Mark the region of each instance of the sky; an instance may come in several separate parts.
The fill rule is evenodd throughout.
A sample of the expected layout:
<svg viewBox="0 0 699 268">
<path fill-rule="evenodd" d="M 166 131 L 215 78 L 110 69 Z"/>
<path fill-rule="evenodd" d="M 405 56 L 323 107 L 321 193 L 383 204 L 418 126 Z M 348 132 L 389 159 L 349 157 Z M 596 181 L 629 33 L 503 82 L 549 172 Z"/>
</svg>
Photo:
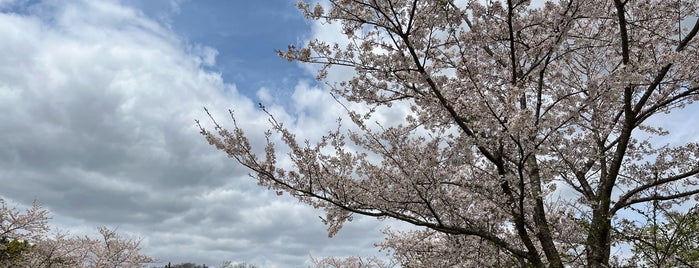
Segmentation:
<svg viewBox="0 0 699 268">
<path fill-rule="evenodd" d="M 260 136 L 270 126 L 265 115 L 256 106 L 261 101 L 302 136 L 315 137 L 332 128 L 341 109 L 314 79 L 313 68 L 279 59 L 274 51 L 313 38 L 335 38 L 339 32 L 334 26 L 308 22 L 295 7 L 296 0 L 237 1 L 123 0 L 0 0 L 0 194 L 5 201 L 23 208 L 38 200 L 51 214 L 51 225 L 76 235 L 97 235 L 96 226 L 108 226 L 129 237 L 142 239 L 143 252 L 160 259 L 162 264 L 188 262 L 213 266 L 226 260 L 253 263 L 263 267 L 307 267 L 310 257 L 337 256 L 385 256 L 373 246 L 382 240 L 381 230 L 388 223 L 366 218 L 357 218 L 333 238 L 328 238 L 326 228 L 318 217 L 324 213 L 308 207 L 287 196 L 279 196 L 257 185 L 246 170 L 206 143 L 195 123 L 196 118 L 208 123 L 204 106 L 225 125 L 228 109 L 234 109 L 249 133 Z"/>
<path fill-rule="evenodd" d="M 97 235 L 96 226 L 106 225 L 127 236 L 142 239 L 143 252 L 160 259 L 162 264 L 188 262 L 213 266 L 224 261 L 248 262 L 264 267 L 307 267 L 310 257 L 337 256 L 385 256 L 373 246 L 383 240 L 380 230 L 393 223 L 359 217 L 349 223 L 334 238 L 328 238 L 326 228 L 318 217 L 324 213 L 308 207 L 285 195 L 281 197 L 257 185 L 246 170 L 205 142 L 194 121 L 199 119 L 210 128 L 204 106 L 225 126 L 228 109 L 234 109 L 241 125 L 252 136 L 253 144 L 261 144 L 263 132 L 270 127 L 266 116 L 256 106 L 261 102 L 300 137 L 313 139 L 334 128 L 342 110 L 322 86 L 313 79 L 315 67 L 288 62 L 277 57 L 275 50 L 316 38 L 324 40 L 341 40 L 337 26 L 306 21 L 295 7 L 296 0 L 232 1 L 194 0 L 0 0 L 0 197 L 23 208 L 37 200 L 52 213 L 51 225 L 78 235 Z M 673 137 L 680 141 L 697 140 L 696 129 L 687 126 L 698 125 L 695 109 L 673 114 L 675 120 L 655 119 L 670 129 L 680 130 Z M 329 74 L 329 79 L 339 80 L 352 74 L 338 70 Z M 400 116 L 400 108 L 381 115 L 385 121 Z"/>
</svg>

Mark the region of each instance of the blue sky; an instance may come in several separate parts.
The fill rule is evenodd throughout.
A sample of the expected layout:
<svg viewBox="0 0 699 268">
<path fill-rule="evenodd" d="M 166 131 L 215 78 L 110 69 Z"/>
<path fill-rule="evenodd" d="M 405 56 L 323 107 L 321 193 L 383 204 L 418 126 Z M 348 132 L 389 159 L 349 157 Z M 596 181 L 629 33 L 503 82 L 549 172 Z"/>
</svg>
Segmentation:
<svg viewBox="0 0 699 268">
<path fill-rule="evenodd" d="M 294 81 L 313 78 L 296 64 L 282 60 L 276 55 L 275 50 L 284 50 L 289 44 L 299 45 L 310 36 L 310 22 L 304 19 L 296 7 L 296 0 L 236 1 L 204 0 L 175 2 L 163 0 L 146 1 L 142 0 L 131 0 L 127 2 L 140 9 L 149 16 L 167 24 L 181 37 L 190 43 L 208 46 L 217 49 L 216 65 L 211 69 L 220 73 L 225 81 L 234 81 L 241 92 L 253 93 L 261 87 L 283 91 L 294 86 Z"/>
<path fill-rule="evenodd" d="M 334 26 L 307 22 L 295 8 L 296 0 L 242 1 L 111 0 L 40 1 L 0 0 L 0 61 L 0 195 L 9 203 L 27 207 L 35 198 L 51 211 L 52 225 L 78 235 L 96 235 L 96 226 L 107 225 L 126 235 L 143 238 L 143 251 L 168 263 L 191 262 L 214 265 L 227 260 L 255 263 L 263 267 L 307 267 L 310 256 L 385 255 L 372 246 L 382 240 L 380 230 L 388 223 L 359 217 L 330 240 L 318 216 L 324 214 L 285 196 L 280 197 L 257 186 L 248 173 L 205 142 L 194 123 L 194 119 L 207 119 L 202 107 L 207 107 L 224 123 L 229 109 L 235 109 L 243 126 L 254 136 L 260 136 L 269 127 L 266 116 L 257 109 L 257 103 L 262 102 L 301 136 L 312 139 L 333 128 L 336 119 L 342 112 L 325 89 L 313 80 L 312 68 L 279 59 L 273 51 L 312 38 L 334 39 L 338 33 Z M 330 77 L 336 79 L 348 74 L 339 72 Z M 261 143 L 261 138 L 253 138 L 253 143 Z"/>
<path fill-rule="evenodd" d="M 304 19 L 296 8 L 296 1 L 286 0 L 254 1 L 209 1 L 189 1 L 181 3 L 179 12 L 173 16 L 172 26 L 175 31 L 182 34 L 191 42 L 200 43 L 216 48 L 219 53 L 217 59 L 217 69 L 226 81 L 236 81 L 242 91 L 255 90 L 262 86 L 279 89 L 293 87 L 292 81 L 310 77 L 294 63 L 287 62 L 276 56 L 275 50 L 283 50 L 290 44 L 301 44 L 304 38 L 309 38 L 309 31 L 310 23 Z"/>
</svg>

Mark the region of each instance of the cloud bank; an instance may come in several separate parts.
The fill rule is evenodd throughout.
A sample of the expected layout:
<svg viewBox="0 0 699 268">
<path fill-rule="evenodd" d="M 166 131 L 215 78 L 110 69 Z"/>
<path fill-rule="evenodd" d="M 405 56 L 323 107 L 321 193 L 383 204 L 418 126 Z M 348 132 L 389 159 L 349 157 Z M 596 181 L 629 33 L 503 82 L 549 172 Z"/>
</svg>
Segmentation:
<svg viewBox="0 0 699 268">
<path fill-rule="evenodd" d="M 288 198 L 280 198 L 257 187 L 246 171 L 207 144 L 199 134 L 193 119 L 207 119 L 201 107 L 208 107 L 223 124 L 228 123 L 225 110 L 234 108 L 243 126 L 252 133 L 262 133 L 270 125 L 251 99 L 239 91 L 233 81 L 223 81 L 220 74 L 208 70 L 216 64 L 216 50 L 201 44 L 189 44 L 165 25 L 117 1 L 48 1 L 36 3 L 0 0 L 0 60 L 0 180 L 0 195 L 19 204 L 29 204 L 36 198 L 53 213 L 53 224 L 80 234 L 89 226 L 106 225 L 143 238 L 145 252 L 166 261 L 215 264 L 224 260 L 247 261 L 266 267 L 304 267 L 309 256 L 378 254 L 371 247 L 377 240 L 379 224 L 369 219 L 361 219 L 349 225 L 336 238 L 328 239 L 317 216 L 321 214 Z M 322 90 L 300 81 L 293 90 L 290 107 L 295 107 L 298 117 L 286 113 L 282 104 L 272 106 L 281 117 L 296 122 L 295 126 L 305 132 L 298 135 L 316 136 L 331 128 L 340 110 L 327 104 L 331 98 Z"/>
</svg>

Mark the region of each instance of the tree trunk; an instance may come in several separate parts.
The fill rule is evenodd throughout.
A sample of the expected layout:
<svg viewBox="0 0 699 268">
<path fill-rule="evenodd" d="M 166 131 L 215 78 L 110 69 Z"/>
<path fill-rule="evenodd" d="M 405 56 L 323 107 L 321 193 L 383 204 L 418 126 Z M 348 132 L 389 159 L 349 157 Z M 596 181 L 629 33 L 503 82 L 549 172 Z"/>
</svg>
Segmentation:
<svg viewBox="0 0 699 268">
<path fill-rule="evenodd" d="M 596 268 L 609 267 L 610 243 L 610 238 L 611 222 L 606 212 L 608 210 L 603 210 L 598 207 L 593 210 L 593 217 L 589 227 L 586 249 L 588 267 Z"/>
</svg>

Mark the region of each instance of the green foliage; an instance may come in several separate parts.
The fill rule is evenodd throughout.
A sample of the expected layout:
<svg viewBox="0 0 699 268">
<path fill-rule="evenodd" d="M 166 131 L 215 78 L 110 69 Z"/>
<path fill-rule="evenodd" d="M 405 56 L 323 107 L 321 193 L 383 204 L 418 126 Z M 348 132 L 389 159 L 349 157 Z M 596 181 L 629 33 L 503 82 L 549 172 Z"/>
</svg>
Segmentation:
<svg viewBox="0 0 699 268">
<path fill-rule="evenodd" d="M 662 211 L 660 214 L 664 220 L 653 219 L 649 224 L 641 228 L 639 235 L 635 237 L 632 250 L 634 254 L 634 259 L 644 266 L 651 267 L 699 267 L 699 207 L 695 207 L 686 213 L 681 213 L 674 211 Z"/>
<path fill-rule="evenodd" d="M 24 253 L 31 249 L 33 247 L 26 241 L 21 241 L 14 239 L 10 240 L 7 236 L 0 239 L 0 263 L 11 263 L 19 261 Z"/>
</svg>

